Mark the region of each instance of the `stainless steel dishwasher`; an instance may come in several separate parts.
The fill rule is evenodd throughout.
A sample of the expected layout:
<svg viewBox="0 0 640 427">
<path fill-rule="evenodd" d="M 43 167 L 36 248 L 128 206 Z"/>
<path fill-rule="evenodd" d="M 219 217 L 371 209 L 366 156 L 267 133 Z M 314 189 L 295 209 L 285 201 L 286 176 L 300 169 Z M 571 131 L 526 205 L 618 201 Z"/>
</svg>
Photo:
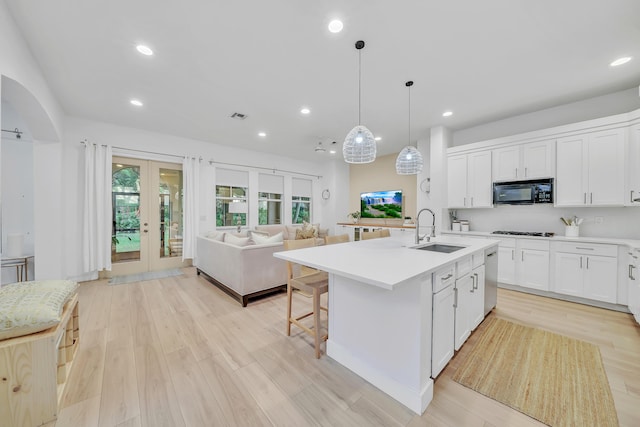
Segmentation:
<svg viewBox="0 0 640 427">
<path fill-rule="evenodd" d="M 497 247 L 496 247 L 485 250 L 485 280 L 484 303 L 484 313 L 485 317 L 496 305 L 497 301 L 497 280 L 498 260 Z"/>
</svg>

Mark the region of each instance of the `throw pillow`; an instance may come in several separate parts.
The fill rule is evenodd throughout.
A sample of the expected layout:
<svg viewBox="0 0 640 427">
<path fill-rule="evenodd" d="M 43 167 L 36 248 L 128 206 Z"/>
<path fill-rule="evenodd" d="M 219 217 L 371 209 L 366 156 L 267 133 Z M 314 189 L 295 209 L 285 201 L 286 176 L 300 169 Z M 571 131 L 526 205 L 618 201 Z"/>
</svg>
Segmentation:
<svg viewBox="0 0 640 427">
<path fill-rule="evenodd" d="M 252 238 L 255 243 L 255 244 L 259 245 L 260 244 L 265 244 L 278 243 L 283 242 L 283 233 L 281 232 L 271 236 L 263 236 L 256 234 L 252 234 Z"/>
<path fill-rule="evenodd" d="M 222 242 L 224 239 L 224 234 L 226 233 L 219 231 L 211 231 L 206 234 L 206 237 L 213 240 L 220 241 Z"/>
<path fill-rule="evenodd" d="M 296 234 L 296 239 L 305 239 L 317 237 L 314 229 L 309 227 L 305 228 L 304 226 L 301 228 L 297 229 Z"/>
<path fill-rule="evenodd" d="M 224 242 L 235 245 L 236 246 L 246 246 L 251 244 L 250 239 L 249 237 L 237 237 L 231 234 L 227 233 L 225 233 L 224 238 Z"/>
</svg>

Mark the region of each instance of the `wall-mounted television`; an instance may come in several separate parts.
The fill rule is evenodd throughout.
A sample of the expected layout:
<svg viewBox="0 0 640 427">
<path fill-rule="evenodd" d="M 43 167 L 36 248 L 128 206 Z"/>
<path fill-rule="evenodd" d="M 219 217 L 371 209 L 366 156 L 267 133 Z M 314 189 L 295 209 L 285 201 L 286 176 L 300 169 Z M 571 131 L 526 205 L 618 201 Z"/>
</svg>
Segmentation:
<svg viewBox="0 0 640 427">
<path fill-rule="evenodd" d="M 402 190 L 394 190 L 390 191 L 380 191 L 361 193 L 360 197 L 361 205 L 361 218 L 397 218 L 401 220 L 403 211 L 403 201 Z"/>
</svg>

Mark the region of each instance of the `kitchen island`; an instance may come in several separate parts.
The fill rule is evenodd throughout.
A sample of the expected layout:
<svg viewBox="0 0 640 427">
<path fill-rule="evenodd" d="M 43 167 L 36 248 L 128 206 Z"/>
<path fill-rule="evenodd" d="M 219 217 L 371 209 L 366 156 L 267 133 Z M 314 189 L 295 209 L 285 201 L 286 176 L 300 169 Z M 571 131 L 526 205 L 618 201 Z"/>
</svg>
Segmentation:
<svg viewBox="0 0 640 427">
<path fill-rule="evenodd" d="M 450 266 L 454 272 L 457 264 L 480 254 L 484 255 L 484 250 L 496 247 L 499 241 L 440 236 L 416 246 L 422 247 L 433 242 L 464 247 L 449 254 L 417 249 L 410 239 L 385 238 L 323 246 L 275 253 L 276 257 L 329 272 L 329 305 L 327 355 L 362 377 L 418 414 L 423 413 L 433 396 L 432 361 L 432 331 L 439 329 L 432 321 L 433 273 Z"/>
</svg>

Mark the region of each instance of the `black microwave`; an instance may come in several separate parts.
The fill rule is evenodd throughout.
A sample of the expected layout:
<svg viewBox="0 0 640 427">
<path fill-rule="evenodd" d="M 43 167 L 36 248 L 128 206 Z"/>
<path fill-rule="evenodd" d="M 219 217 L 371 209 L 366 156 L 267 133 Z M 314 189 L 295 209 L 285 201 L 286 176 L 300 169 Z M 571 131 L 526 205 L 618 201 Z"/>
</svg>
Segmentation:
<svg viewBox="0 0 640 427">
<path fill-rule="evenodd" d="M 553 204 L 553 178 L 542 179 L 521 181 L 498 182 L 493 183 L 493 201 L 494 205 L 517 205 L 540 204 Z"/>
</svg>

